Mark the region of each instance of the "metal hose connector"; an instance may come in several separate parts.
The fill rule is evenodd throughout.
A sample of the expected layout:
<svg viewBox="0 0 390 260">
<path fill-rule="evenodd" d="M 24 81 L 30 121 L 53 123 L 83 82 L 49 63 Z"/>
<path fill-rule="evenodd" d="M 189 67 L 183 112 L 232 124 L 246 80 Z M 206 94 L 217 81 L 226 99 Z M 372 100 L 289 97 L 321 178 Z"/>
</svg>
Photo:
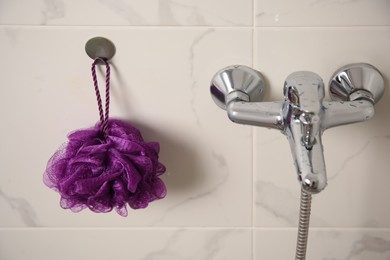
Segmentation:
<svg viewBox="0 0 390 260">
<path fill-rule="evenodd" d="M 296 251 L 296 255 L 295 259 L 298 260 L 305 260 L 306 258 L 306 253 L 308 238 L 309 225 L 310 223 L 311 203 L 312 195 L 306 192 L 302 189 L 301 192 L 300 209 L 299 220 Z"/>
</svg>

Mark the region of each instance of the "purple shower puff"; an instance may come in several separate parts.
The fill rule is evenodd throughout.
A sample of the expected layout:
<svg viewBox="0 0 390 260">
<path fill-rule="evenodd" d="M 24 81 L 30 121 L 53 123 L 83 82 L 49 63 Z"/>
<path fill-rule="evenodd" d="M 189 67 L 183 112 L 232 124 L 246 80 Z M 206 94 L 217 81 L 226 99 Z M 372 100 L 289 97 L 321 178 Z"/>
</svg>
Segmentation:
<svg viewBox="0 0 390 260">
<path fill-rule="evenodd" d="M 78 212 L 87 207 L 95 212 L 110 212 L 113 208 L 122 216 L 127 216 L 126 202 L 133 209 L 146 208 L 150 202 L 166 197 L 166 188 L 159 176 L 165 172 L 165 166 L 158 161 L 159 143 L 155 142 L 144 142 L 141 134 L 138 129 L 120 120 L 109 119 L 105 138 L 99 123 L 88 129 L 75 131 L 68 136 L 68 141 L 65 146 L 57 151 L 48 162 L 43 180 L 46 185 L 60 193 L 61 197 L 60 206 L 65 209 L 70 209 L 74 212 Z"/>
</svg>

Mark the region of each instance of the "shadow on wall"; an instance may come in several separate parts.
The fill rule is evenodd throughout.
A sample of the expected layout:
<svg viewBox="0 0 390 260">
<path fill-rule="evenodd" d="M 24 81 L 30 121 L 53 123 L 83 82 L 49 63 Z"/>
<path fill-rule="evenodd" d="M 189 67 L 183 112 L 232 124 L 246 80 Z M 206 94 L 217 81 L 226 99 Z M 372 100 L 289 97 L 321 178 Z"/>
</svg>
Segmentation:
<svg viewBox="0 0 390 260">
<path fill-rule="evenodd" d="M 160 142 L 160 156 L 159 161 L 165 165 L 168 170 L 161 176 L 168 189 L 168 194 L 181 193 L 191 190 L 194 187 L 200 186 L 204 183 L 207 172 L 202 166 L 198 158 L 193 146 L 192 140 L 184 140 L 180 138 L 180 131 L 165 133 L 153 126 L 148 125 L 147 123 L 138 121 L 134 119 L 129 115 L 127 119 L 123 118 L 124 121 L 126 121 L 139 129 L 145 141 L 150 142 Z M 124 81 L 121 72 L 114 64 L 110 64 L 117 84 L 112 85 L 112 93 L 115 97 L 121 110 L 126 111 L 135 111 L 135 109 L 131 108 L 131 101 L 129 97 L 132 96 L 130 92 L 131 90 Z M 100 73 L 105 74 L 100 67 Z"/>
<path fill-rule="evenodd" d="M 160 130 L 155 129 L 143 123 L 135 122 L 134 119 L 131 123 L 140 130 L 145 141 L 150 142 L 155 141 L 160 143 L 160 156 L 159 160 L 166 166 L 167 170 L 165 174 L 162 177 L 168 189 L 169 193 L 180 193 L 202 184 L 204 179 L 206 171 L 201 168 L 201 163 L 198 162 L 196 153 L 189 142 L 184 140 L 180 140 L 176 133 L 164 133 Z M 175 177 L 168 177 L 173 176 Z"/>
<path fill-rule="evenodd" d="M 272 102 L 283 101 L 283 95 L 282 91 L 283 89 L 283 85 L 279 86 L 271 86 L 271 84 L 267 76 L 260 71 L 262 74 L 265 88 L 264 89 L 264 97 L 262 101 L 267 102 Z M 275 94 L 272 94 L 271 92 L 271 88 L 274 88 Z"/>
<path fill-rule="evenodd" d="M 375 120 L 376 123 L 378 121 L 376 120 L 383 122 L 387 122 L 388 118 L 388 112 L 390 109 L 390 94 L 389 89 L 390 85 L 389 84 L 389 80 L 386 75 L 382 73 L 382 75 L 384 79 L 384 92 L 383 96 L 379 102 L 375 105 L 375 115 L 373 119 L 371 120 Z"/>
</svg>

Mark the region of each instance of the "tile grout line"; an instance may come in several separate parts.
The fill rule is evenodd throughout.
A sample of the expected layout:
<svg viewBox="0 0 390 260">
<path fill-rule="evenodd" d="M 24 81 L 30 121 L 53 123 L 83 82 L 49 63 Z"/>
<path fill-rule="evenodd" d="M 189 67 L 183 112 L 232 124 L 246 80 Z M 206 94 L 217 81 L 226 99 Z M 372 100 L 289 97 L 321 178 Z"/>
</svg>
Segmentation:
<svg viewBox="0 0 390 260">
<path fill-rule="evenodd" d="M 251 240 L 251 260 L 255 260 L 255 216 L 256 218 L 255 209 L 255 155 L 255 131 L 254 127 L 251 127 L 252 137 L 251 158 L 252 158 L 251 164 L 252 174 L 252 184 L 251 182 L 252 190 L 252 201 L 251 205 L 252 211 Z M 255 66 L 255 56 L 256 50 L 255 52 L 256 47 L 255 36 L 256 23 L 255 18 L 256 4 L 256 0 L 253 0 L 252 3 L 252 68 L 256 67 Z"/>
<path fill-rule="evenodd" d="M 114 231 L 147 230 L 151 231 L 172 230 L 184 230 L 197 231 L 216 230 L 214 231 L 223 230 L 247 230 L 245 231 L 259 230 L 275 232 L 296 232 L 296 227 L 257 227 L 253 228 L 249 226 L 223 226 L 219 227 L 215 226 L 211 226 L 207 227 L 203 226 L 190 226 L 176 227 L 172 226 L 162 227 L 136 227 L 138 226 L 130 227 L 101 227 L 97 226 L 85 227 L 86 226 L 80 227 L 73 226 L 71 227 L 45 227 L 42 226 L 38 227 L 0 227 L 0 232 L 5 231 L 35 231 L 56 230 L 79 231 L 105 231 L 109 230 Z M 369 231 L 390 232 L 390 227 L 341 227 L 334 226 L 336 227 L 311 227 L 310 230 L 317 231 L 340 231 L 344 232 Z"/>
<path fill-rule="evenodd" d="M 18 24 L 0 24 L 0 28 L 13 28 L 11 27 L 18 28 L 45 29 L 94 29 L 98 30 L 105 29 L 112 29 L 114 28 L 118 30 L 127 29 L 197 29 L 206 28 L 229 29 L 250 29 L 279 30 L 281 29 L 286 30 L 307 29 L 314 30 L 342 30 L 355 29 L 359 30 L 364 29 L 390 29 L 390 25 L 329 25 L 307 26 L 298 25 L 292 26 L 271 26 L 267 25 L 261 26 L 257 26 L 255 23 L 255 16 L 253 13 L 252 25 L 184 25 L 90 25 L 86 24 L 74 25 L 60 25 Z"/>
</svg>

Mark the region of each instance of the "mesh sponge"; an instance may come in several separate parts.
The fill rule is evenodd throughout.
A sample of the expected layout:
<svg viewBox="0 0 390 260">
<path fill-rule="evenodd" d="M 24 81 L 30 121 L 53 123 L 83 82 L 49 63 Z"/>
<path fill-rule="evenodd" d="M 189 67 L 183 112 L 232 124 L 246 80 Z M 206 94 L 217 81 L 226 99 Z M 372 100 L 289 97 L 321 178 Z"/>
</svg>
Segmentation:
<svg viewBox="0 0 390 260">
<path fill-rule="evenodd" d="M 108 119 L 107 127 L 104 134 L 100 122 L 91 128 L 75 131 L 69 134 L 67 143 L 59 148 L 49 160 L 44 175 L 43 180 L 46 185 L 60 194 L 60 206 L 65 209 L 69 209 L 76 213 L 86 208 L 96 212 L 109 212 L 115 209 L 118 214 L 124 217 L 128 215 L 127 204 L 134 209 L 146 208 L 150 202 L 166 197 L 166 187 L 160 177 L 166 170 L 165 166 L 158 161 L 159 143 L 155 142 L 145 142 L 139 130 L 130 124 L 114 119 Z"/>
</svg>

